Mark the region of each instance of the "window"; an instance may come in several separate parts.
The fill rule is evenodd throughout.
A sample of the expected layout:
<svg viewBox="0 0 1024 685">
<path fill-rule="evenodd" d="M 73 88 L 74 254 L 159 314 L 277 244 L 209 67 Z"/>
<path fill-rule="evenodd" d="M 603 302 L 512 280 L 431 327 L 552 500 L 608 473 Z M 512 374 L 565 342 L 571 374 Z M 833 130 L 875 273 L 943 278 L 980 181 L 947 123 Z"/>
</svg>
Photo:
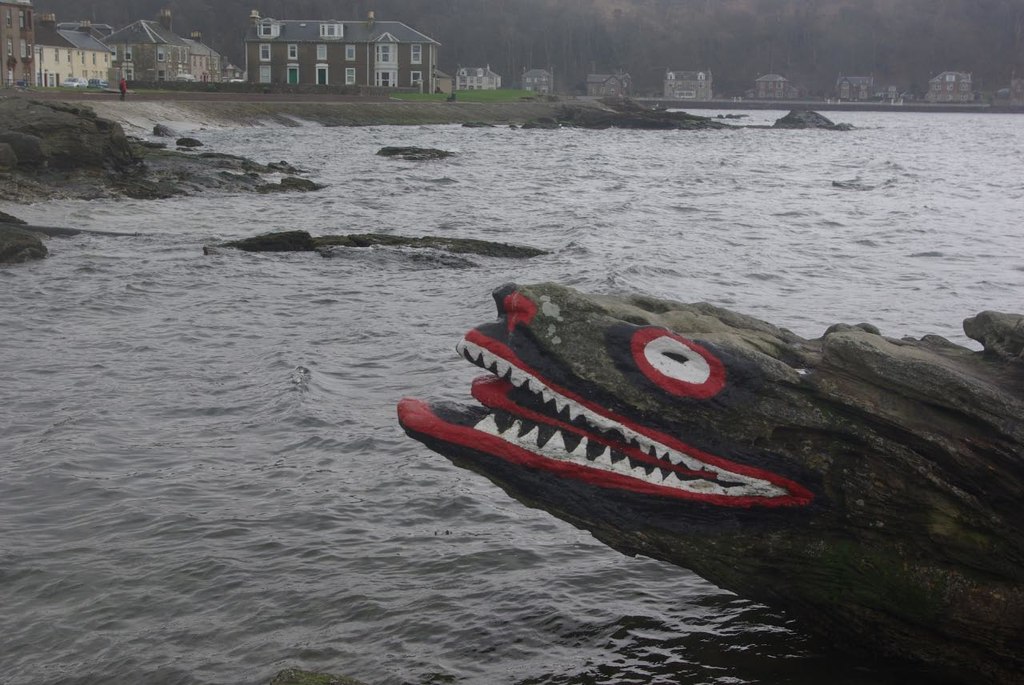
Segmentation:
<svg viewBox="0 0 1024 685">
<path fill-rule="evenodd" d="M 354 85 L 356 82 L 356 68 L 345 68 L 345 81 L 346 85 Z"/>
<path fill-rule="evenodd" d="M 14 55 L 13 40 L 8 37 L 6 47 L 6 53 L 9 57 Z"/>
<path fill-rule="evenodd" d="M 397 73 L 393 71 L 382 70 L 375 73 L 375 85 L 381 87 L 392 87 L 397 86 Z"/>
<path fill-rule="evenodd" d="M 271 83 L 271 67 L 268 65 L 261 65 L 259 68 L 259 82 L 262 83 L 267 84 Z"/>
<path fill-rule="evenodd" d="M 345 57 L 346 61 L 352 61 L 356 60 L 356 46 L 353 44 L 347 44 L 345 47 Z"/>
<path fill-rule="evenodd" d="M 265 20 L 260 22 L 257 27 L 257 35 L 260 37 L 268 37 L 272 38 L 280 36 L 280 25 L 269 20 Z"/>
<path fill-rule="evenodd" d="M 413 44 L 410 46 L 411 52 L 410 62 L 413 64 L 422 64 L 422 45 L 418 44 Z"/>
<path fill-rule="evenodd" d="M 157 48 L 157 61 L 160 62 L 166 61 L 166 53 L 164 48 Z"/>
<path fill-rule="evenodd" d="M 298 44 L 288 44 L 287 53 L 289 59 L 293 60 L 298 59 Z"/>
<path fill-rule="evenodd" d="M 322 43 L 316 45 L 316 60 L 327 60 L 327 45 Z"/>
<path fill-rule="evenodd" d="M 20 55 L 24 60 L 28 55 L 28 48 L 26 40 L 22 39 L 20 42 Z"/>
<path fill-rule="evenodd" d="M 60 56 L 60 52 L 59 48 L 55 48 L 54 51 L 54 60 L 58 62 L 59 62 Z"/>
<path fill-rule="evenodd" d="M 261 43 L 259 46 L 260 61 L 271 61 L 271 45 L 267 43 Z"/>
<path fill-rule="evenodd" d="M 11 28 L 13 26 L 12 21 L 12 11 L 9 7 L 6 12 L 5 24 L 7 28 Z"/>
<path fill-rule="evenodd" d="M 422 71 L 412 71 L 410 75 L 410 85 L 417 86 L 421 84 L 422 80 Z"/>
<path fill-rule="evenodd" d="M 86 56 L 84 51 L 79 51 L 80 63 L 83 65 L 87 64 L 86 63 Z"/>
<path fill-rule="evenodd" d="M 124 70 L 124 77 L 126 81 L 130 81 L 134 80 L 134 72 L 132 66 L 127 66 Z"/>
<path fill-rule="evenodd" d="M 341 38 L 343 35 L 343 25 L 339 23 L 321 23 L 319 27 L 321 37 L 326 38 Z"/>
<path fill-rule="evenodd" d="M 97 63 L 97 57 L 95 52 L 92 52 L 91 55 L 92 60 L 92 64 L 95 66 Z"/>
<path fill-rule="evenodd" d="M 124 61 L 129 62 L 133 61 L 133 53 L 132 46 L 126 45 L 123 50 L 124 56 Z"/>
<path fill-rule="evenodd" d="M 379 64 L 389 64 L 393 62 L 394 53 L 393 44 L 383 43 L 376 45 L 376 62 Z"/>
<path fill-rule="evenodd" d="M 21 10 L 19 10 L 19 28 L 24 29 L 26 25 L 25 18 L 25 12 Z"/>
</svg>

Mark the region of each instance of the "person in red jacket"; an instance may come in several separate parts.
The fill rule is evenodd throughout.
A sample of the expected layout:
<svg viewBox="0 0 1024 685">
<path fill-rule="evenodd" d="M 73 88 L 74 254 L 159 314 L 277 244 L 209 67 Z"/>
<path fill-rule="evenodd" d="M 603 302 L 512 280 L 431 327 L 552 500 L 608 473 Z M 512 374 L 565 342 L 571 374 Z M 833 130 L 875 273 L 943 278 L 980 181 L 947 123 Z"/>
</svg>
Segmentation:
<svg viewBox="0 0 1024 685">
<path fill-rule="evenodd" d="M 122 77 L 119 82 L 120 98 L 122 101 L 125 100 L 127 91 L 127 83 L 126 78 Z"/>
</svg>

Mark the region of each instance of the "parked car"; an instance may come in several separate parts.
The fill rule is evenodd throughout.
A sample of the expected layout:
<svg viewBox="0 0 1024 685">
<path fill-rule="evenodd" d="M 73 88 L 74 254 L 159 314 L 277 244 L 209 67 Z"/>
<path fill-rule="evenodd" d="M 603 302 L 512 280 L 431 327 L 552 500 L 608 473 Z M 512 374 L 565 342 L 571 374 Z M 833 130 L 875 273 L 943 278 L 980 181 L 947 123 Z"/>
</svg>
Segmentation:
<svg viewBox="0 0 1024 685">
<path fill-rule="evenodd" d="M 84 88 L 88 87 L 88 82 L 86 79 L 77 77 L 70 77 L 63 80 L 60 85 L 63 87 L 74 88 Z"/>
<path fill-rule="evenodd" d="M 177 76 L 175 80 L 182 82 L 192 82 L 196 81 L 195 76 L 189 73 L 182 73 Z"/>
<path fill-rule="evenodd" d="M 99 79 L 88 79 L 88 88 L 95 88 L 106 89 L 109 85 L 107 80 Z"/>
</svg>

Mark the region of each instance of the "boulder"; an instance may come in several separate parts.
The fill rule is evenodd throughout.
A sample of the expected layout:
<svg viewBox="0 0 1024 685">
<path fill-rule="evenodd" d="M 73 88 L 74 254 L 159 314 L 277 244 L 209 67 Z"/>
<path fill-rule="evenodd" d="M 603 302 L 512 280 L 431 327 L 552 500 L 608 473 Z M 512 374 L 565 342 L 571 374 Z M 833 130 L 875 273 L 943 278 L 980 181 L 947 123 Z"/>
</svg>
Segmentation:
<svg viewBox="0 0 1024 685">
<path fill-rule="evenodd" d="M 288 176 L 281 179 L 279 183 L 275 184 L 262 184 L 256 187 L 256 191 L 264 194 L 268 193 L 293 191 L 304 192 L 308 192 L 318 190 L 324 188 L 325 186 L 304 178 Z"/>
<path fill-rule="evenodd" d="M 61 170 L 89 169 L 104 170 L 125 170 L 134 166 L 138 161 L 120 125 L 97 117 L 93 111 L 87 107 L 57 102 L 31 100 L 20 98 L 0 99 L 0 141 L 10 144 L 18 158 L 19 167 L 46 168 Z"/>
<path fill-rule="evenodd" d="M 250 252 L 279 252 L 302 251 L 313 251 L 317 248 L 312 237 L 308 232 L 299 230 L 292 231 L 274 232 L 235 241 L 225 242 L 221 247 L 231 247 Z"/>
<path fill-rule="evenodd" d="M 176 137 L 178 134 L 166 125 L 160 124 L 156 124 L 153 128 L 152 135 L 159 137 Z"/>
<path fill-rule="evenodd" d="M 966 335 L 982 344 L 985 350 L 989 355 L 1010 361 L 1024 362 L 1024 316 L 1013 314 L 986 311 L 963 321 L 963 327 Z"/>
<path fill-rule="evenodd" d="M 19 225 L 25 225 L 28 223 L 23 220 L 19 218 L 6 213 L 0 210 L 0 223 L 14 224 Z"/>
<path fill-rule="evenodd" d="M 202 147 L 204 144 L 200 141 L 194 138 L 188 137 L 181 137 L 176 140 L 176 146 L 184 148 L 191 148 Z"/>
<path fill-rule="evenodd" d="M 38 234 L 11 224 L 0 223 L 0 264 L 10 264 L 45 258 L 48 252 Z"/>
<path fill-rule="evenodd" d="M 6 142 L 0 142 L 0 169 L 14 169 L 18 164 L 18 158 L 12 146 Z"/>
<path fill-rule="evenodd" d="M 779 119 L 773 124 L 773 128 L 794 129 L 815 129 L 838 130 L 843 131 L 853 129 L 852 125 L 844 123 L 836 124 L 826 117 L 816 112 L 808 110 L 792 110 L 785 116 Z"/>
</svg>

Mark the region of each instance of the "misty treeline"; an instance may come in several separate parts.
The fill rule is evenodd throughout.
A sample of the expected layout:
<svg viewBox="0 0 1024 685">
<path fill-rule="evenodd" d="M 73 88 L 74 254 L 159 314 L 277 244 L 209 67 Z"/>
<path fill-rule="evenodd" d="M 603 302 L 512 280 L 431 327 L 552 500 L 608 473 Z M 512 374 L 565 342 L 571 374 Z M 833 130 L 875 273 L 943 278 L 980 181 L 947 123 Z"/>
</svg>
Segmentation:
<svg viewBox="0 0 1024 685">
<path fill-rule="evenodd" d="M 976 89 L 991 92 L 1008 84 L 1012 75 L 1024 76 L 1024 0 L 84 0 L 34 0 L 38 12 L 55 11 L 60 21 L 87 19 L 121 26 L 137 19 L 152 19 L 165 6 L 173 12 L 173 29 L 182 36 L 199 29 L 205 41 L 237 64 L 243 63 L 242 40 L 251 9 L 273 18 L 362 20 L 372 9 L 378 19 L 399 20 L 441 42 L 441 68 L 451 73 L 459 66 L 489 66 L 502 75 L 505 86 L 516 85 L 524 68 L 553 69 L 559 91 L 582 90 L 586 73 L 609 73 L 621 68 L 631 74 L 638 92 L 659 92 L 665 70 L 712 69 L 716 94 L 742 95 L 760 74 L 779 72 L 812 94 L 829 95 L 838 75 L 873 75 L 879 88 L 891 85 L 924 93 L 929 78 L 944 70 L 972 71 Z"/>
</svg>

